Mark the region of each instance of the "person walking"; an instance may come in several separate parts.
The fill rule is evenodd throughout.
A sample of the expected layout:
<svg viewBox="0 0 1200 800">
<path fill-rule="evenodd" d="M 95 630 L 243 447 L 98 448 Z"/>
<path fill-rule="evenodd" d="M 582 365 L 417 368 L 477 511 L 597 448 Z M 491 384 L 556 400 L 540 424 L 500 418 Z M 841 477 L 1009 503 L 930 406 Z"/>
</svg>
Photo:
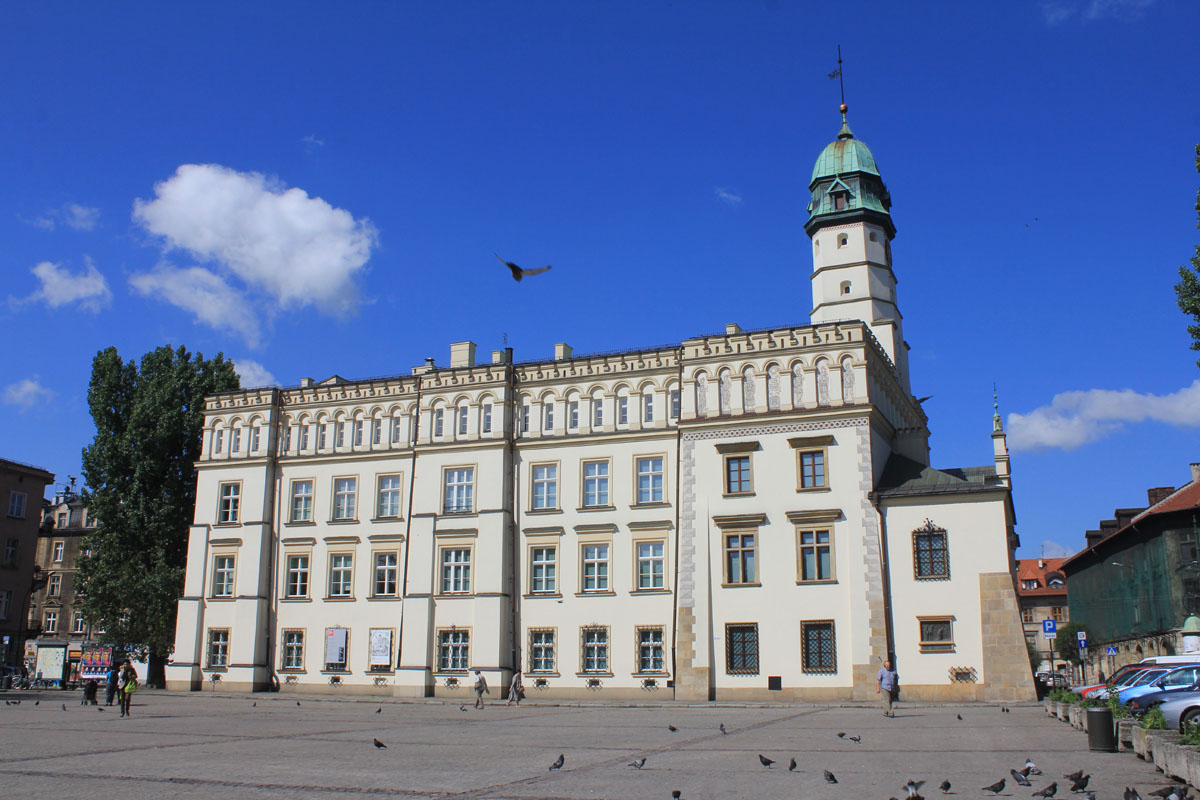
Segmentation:
<svg viewBox="0 0 1200 800">
<path fill-rule="evenodd" d="M 479 669 L 474 669 L 474 689 L 476 696 L 475 708 L 486 708 L 482 698 L 485 693 L 490 693 L 487 684 L 486 680 Z"/>
<path fill-rule="evenodd" d="M 509 692 L 506 705 L 515 705 L 519 707 L 520 701 L 524 695 L 522 677 L 520 670 L 515 670 L 509 688 Z"/>
<path fill-rule="evenodd" d="M 884 711 L 884 716 L 895 718 L 893 706 L 895 701 L 898 688 L 898 673 L 892 669 L 892 663 L 889 659 L 884 661 L 883 667 L 879 671 L 877 675 L 877 694 L 880 695 Z"/>
<path fill-rule="evenodd" d="M 127 662 L 123 671 L 121 687 L 122 692 L 121 707 L 121 717 L 126 717 L 130 716 L 130 708 L 132 697 L 137 690 L 138 686 L 137 675 L 130 662 Z"/>
<path fill-rule="evenodd" d="M 119 676 L 119 671 L 117 666 L 114 662 L 109 668 L 106 675 L 106 705 L 111 707 L 118 690 Z"/>
</svg>

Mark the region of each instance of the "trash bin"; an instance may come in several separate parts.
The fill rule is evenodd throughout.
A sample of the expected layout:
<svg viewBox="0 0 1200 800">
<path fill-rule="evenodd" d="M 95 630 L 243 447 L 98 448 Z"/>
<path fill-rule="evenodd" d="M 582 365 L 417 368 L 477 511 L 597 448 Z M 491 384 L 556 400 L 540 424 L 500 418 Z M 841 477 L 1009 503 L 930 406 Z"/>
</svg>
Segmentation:
<svg viewBox="0 0 1200 800">
<path fill-rule="evenodd" d="M 1088 742 L 1090 750 L 1104 752 L 1116 752 L 1118 748 L 1111 708 L 1106 707 L 1093 707 L 1087 709 Z"/>
</svg>

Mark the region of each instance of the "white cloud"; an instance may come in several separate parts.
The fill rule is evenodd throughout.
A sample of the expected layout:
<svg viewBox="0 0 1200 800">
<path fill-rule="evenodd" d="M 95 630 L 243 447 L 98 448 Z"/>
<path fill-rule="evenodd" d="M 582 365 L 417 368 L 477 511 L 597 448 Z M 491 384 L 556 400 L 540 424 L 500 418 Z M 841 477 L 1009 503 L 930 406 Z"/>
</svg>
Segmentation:
<svg viewBox="0 0 1200 800">
<path fill-rule="evenodd" d="M 93 230 L 97 226 L 100 215 L 100 209 L 69 202 L 58 208 L 49 210 L 41 216 L 27 222 L 43 230 L 53 231 L 59 223 L 76 230 L 85 231 Z"/>
<path fill-rule="evenodd" d="M 1170 394 L 1160 395 L 1124 390 L 1117 391 L 1101 389 L 1067 392 L 1056 394 L 1049 405 L 1040 407 L 1026 414 L 1013 413 L 1008 416 L 1009 443 L 1014 450 L 1060 449 L 1072 450 L 1119 430 L 1126 424 L 1150 420 L 1187 428 L 1200 427 L 1200 379 L 1190 385 Z"/>
<path fill-rule="evenodd" d="M 151 272 L 132 275 L 130 284 L 142 295 L 160 299 L 192 313 L 201 321 L 218 330 L 231 330 L 239 334 L 253 348 L 261 342 L 261 326 L 254 309 L 242 293 L 228 284 L 222 277 L 202 267 L 180 269 L 167 264 L 160 264 Z"/>
<path fill-rule="evenodd" d="M 297 188 L 288 189 L 258 173 L 242 173 L 216 164 L 180 166 L 172 177 L 155 185 L 155 199 L 134 201 L 133 219 L 151 233 L 163 239 L 166 252 L 177 248 L 214 267 L 214 271 L 203 270 L 207 284 L 219 277 L 226 295 L 241 294 L 243 306 L 249 306 L 249 295 L 265 295 L 267 310 L 295 310 L 312 306 L 324 313 L 343 316 L 355 310 L 359 299 L 356 279 L 366 266 L 378 234 L 369 219 L 355 219 L 351 214 Z M 191 303 L 169 301 L 195 312 L 203 321 L 213 323 Z"/>
<path fill-rule="evenodd" d="M 316 148 L 325 146 L 326 142 L 313 134 L 310 134 L 302 137 L 301 141 L 305 146 L 306 150 L 310 153 Z"/>
<path fill-rule="evenodd" d="M 1120 21 L 1133 21 L 1141 19 L 1149 8 L 1155 4 L 1158 0 L 1055 0 L 1041 3 L 1041 12 L 1047 25 L 1056 26 L 1076 17 L 1084 21 L 1092 21 L 1108 19 Z"/>
<path fill-rule="evenodd" d="M 277 386 L 278 382 L 273 374 L 269 371 L 259 362 L 247 359 L 237 359 L 232 362 L 239 377 L 241 386 L 245 388 L 253 388 L 269 386 Z"/>
<path fill-rule="evenodd" d="M 3 392 L 3 403 L 16 406 L 25 411 L 42 402 L 47 402 L 55 396 L 53 391 L 41 385 L 39 376 L 34 374 L 33 378 L 28 378 L 6 386 Z"/>
<path fill-rule="evenodd" d="M 78 302 L 80 308 L 96 312 L 111 302 L 111 293 L 104 275 L 97 270 L 91 258 L 84 256 L 86 268 L 82 273 L 73 274 L 56 263 L 42 261 L 30 270 L 41 282 L 40 288 L 29 296 L 21 299 L 9 299 L 14 304 L 44 301 L 51 309 Z"/>
<path fill-rule="evenodd" d="M 1065 558 L 1071 556 L 1074 552 L 1059 543 L 1055 541 L 1047 539 L 1040 542 L 1041 557 L 1046 558 Z"/>
<path fill-rule="evenodd" d="M 736 206 L 743 203 L 743 198 L 740 194 L 733 190 L 728 189 L 724 187 L 714 187 L 714 195 L 720 200 L 732 206 Z"/>
</svg>

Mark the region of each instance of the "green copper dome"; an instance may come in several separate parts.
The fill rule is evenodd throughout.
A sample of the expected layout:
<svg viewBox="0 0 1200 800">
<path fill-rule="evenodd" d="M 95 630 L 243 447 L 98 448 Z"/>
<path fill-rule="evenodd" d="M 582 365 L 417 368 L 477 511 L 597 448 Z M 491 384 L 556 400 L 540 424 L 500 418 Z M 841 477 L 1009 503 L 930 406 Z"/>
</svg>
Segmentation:
<svg viewBox="0 0 1200 800">
<path fill-rule="evenodd" d="M 879 176 L 879 172 L 872 153 L 866 144 L 854 138 L 846 122 L 844 122 L 837 139 L 825 147 L 815 163 L 812 175 L 812 181 L 826 177 L 832 177 L 852 172 L 863 172 Z"/>
</svg>

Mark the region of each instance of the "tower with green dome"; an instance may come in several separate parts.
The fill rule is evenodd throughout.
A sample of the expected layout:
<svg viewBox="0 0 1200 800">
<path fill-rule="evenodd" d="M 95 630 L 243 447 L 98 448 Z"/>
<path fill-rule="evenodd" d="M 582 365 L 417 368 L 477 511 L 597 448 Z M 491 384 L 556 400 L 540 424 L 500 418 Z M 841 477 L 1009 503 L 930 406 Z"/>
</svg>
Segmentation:
<svg viewBox="0 0 1200 800">
<path fill-rule="evenodd" d="M 825 147 L 815 162 L 810 183 L 809 219 L 804 226 L 813 243 L 812 303 L 811 320 L 813 324 L 853 319 L 865 321 L 894 364 L 899 381 L 908 391 L 908 345 L 904 342 L 896 294 L 896 278 L 892 268 L 891 240 L 895 237 L 895 227 L 890 214 L 891 198 L 871 151 L 865 143 L 855 138 L 846 119 L 847 106 L 841 105 L 842 125 L 836 139 Z"/>
</svg>

